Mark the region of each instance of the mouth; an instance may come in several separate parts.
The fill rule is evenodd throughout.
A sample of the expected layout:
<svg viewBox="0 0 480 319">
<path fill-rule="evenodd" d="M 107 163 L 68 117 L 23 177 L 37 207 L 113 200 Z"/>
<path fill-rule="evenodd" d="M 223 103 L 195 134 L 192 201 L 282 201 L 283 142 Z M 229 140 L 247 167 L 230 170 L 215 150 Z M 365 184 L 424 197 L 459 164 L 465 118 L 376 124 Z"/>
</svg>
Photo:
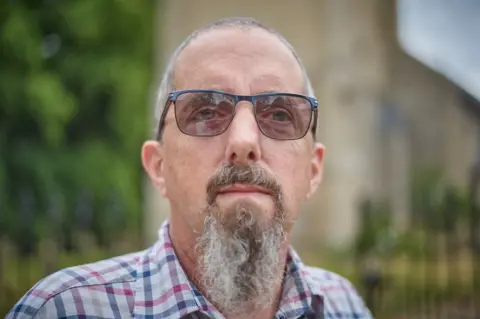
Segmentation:
<svg viewBox="0 0 480 319">
<path fill-rule="evenodd" d="M 228 186 L 220 189 L 217 193 L 218 194 L 241 194 L 258 193 L 273 196 L 272 191 L 269 190 L 259 186 L 244 184 L 233 184 L 235 185 Z"/>
</svg>

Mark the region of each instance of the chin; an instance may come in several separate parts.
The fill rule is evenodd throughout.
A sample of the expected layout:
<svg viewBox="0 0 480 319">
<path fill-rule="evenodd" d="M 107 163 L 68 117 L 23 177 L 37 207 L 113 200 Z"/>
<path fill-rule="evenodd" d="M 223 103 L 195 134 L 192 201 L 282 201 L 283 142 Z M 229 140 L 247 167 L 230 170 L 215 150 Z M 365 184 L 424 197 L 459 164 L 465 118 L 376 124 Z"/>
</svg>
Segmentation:
<svg viewBox="0 0 480 319">
<path fill-rule="evenodd" d="M 249 230 L 257 232 L 265 230 L 271 227 L 275 222 L 279 222 L 275 218 L 275 214 L 273 211 L 269 211 L 264 208 L 248 203 L 240 202 L 235 205 L 220 211 L 222 223 L 229 229 L 234 230 Z"/>
</svg>

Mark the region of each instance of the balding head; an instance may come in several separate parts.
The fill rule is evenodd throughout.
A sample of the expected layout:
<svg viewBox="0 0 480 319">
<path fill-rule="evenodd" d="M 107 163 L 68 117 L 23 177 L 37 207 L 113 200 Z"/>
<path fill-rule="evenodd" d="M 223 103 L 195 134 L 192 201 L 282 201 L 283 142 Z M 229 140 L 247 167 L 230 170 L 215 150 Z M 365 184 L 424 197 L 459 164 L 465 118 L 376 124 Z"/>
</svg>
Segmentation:
<svg viewBox="0 0 480 319">
<path fill-rule="evenodd" d="M 301 93 L 310 96 L 314 96 L 314 91 L 304 66 L 301 60 L 292 45 L 279 33 L 274 29 L 269 27 L 257 20 L 247 17 L 232 17 L 221 19 L 206 25 L 196 30 L 192 33 L 179 45 L 170 58 L 163 76 L 157 93 L 157 97 L 155 107 L 155 135 L 159 141 L 162 135 L 161 126 L 159 122 L 169 93 L 178 88 L 175 87 L 175 76 L 177 64 L 179 58 L 186 47 L 199 37 L 213 31 L 225 29 L 249 30 L 256 29 L 262 30 L 280 40 L 290 52 L 295 59 L 302 73 L 303 89 Z"/>
</svg>

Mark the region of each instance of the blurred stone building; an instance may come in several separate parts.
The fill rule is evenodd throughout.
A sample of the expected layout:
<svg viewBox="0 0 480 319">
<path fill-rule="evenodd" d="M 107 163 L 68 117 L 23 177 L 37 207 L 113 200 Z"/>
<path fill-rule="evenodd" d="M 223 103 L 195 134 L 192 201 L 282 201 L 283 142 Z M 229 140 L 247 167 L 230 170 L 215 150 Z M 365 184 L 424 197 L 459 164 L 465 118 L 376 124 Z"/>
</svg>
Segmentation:
<svg viewBox="0 0 480 319">
<path fill-rule="evenodd" d="M 410 176 L 413 169 L 426 166 L 438 166 L 444 169 L 449 181 L 461 187 L 466 187 L 469 171 L 477 153 L 477 128 L 472 118 L 463 110 L 464 96 L 461 90 L 444 78 L 404 53 L 397 41 L 395 2 L 382 0 L 344 1 L 334 0 L 300 0 L 296 1 L 276 0 L 253 1 L 213 0 L 194 1 L 184 0 L 167 0 L 159 3 L 158 10 L 158 71 L 159 77 L 170 54 L 190 32 L 206 23 L 227 16 L 252 16 L 277 29 L 293 44 L 305 64 L 320 102 L 318 140 L 326 145 L 325 171 L 323 183 L 315 198 L 305 205 L 294 239 L 300 245 L 323 244 L 341 246 L 350 243 L 357 230 L 359 219 L 358 206 L 364 198 L 389 200 L 399 228 L 406 225 L 409 208 Z M 168 203 L 157 195 L 147 181 L 146 194 L 146 225 L 148 242 L 155 239 L 158 227 L 168 214 Z"/>
</svg>

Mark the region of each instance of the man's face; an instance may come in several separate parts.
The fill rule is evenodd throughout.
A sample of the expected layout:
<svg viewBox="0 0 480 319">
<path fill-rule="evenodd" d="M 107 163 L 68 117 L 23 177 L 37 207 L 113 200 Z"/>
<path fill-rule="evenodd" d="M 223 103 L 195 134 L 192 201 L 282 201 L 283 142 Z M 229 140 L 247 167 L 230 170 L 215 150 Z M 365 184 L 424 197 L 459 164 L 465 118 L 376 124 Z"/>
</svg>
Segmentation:
<svg viewBox="0 0 480 319">
<path fill-rule="evenodd" d="M 310 133 L 300 140 L 276 140 L 266 137 L 261 133 L 255 120 L 251 103 L 243 101 L 237 104 L 232 122 L 224 133 L 213 137 L 196 137 L 183 134 L 176 125 L 173 103 L 169 108 L 164 124 L 163 140 L 161 144 L 147 143 L 144 147 L 144 163 L 152 179 L 171 204 L 171 224 L 184 225 L 183 233 L 198 234 L 200 254 L 204 257 L 203 270 L 212 287 L 212 293 L 232 290 L 231 296 L 216 296 L 225 303 L 247 299 L 271 286 L 275 276 L 271 270 L 279 261 L 279 251 L 299 213 L 301 204 L 316 188 L 321 178 L 323 147 L 314 143 Z M 304 83 L 300 67 L 289 49 L 275 36 L 261 29 L 242 30 L 234 29 L 213 30 L 201 35 L 186 47 L 177 60 L 175 72 L 175 90 L 192 89 L 213 89 L 241 95 L 251 95 L 268 92 L 304 93 Z M 221 262 L 225 267 L 217 267 Z"/>
</svg>

